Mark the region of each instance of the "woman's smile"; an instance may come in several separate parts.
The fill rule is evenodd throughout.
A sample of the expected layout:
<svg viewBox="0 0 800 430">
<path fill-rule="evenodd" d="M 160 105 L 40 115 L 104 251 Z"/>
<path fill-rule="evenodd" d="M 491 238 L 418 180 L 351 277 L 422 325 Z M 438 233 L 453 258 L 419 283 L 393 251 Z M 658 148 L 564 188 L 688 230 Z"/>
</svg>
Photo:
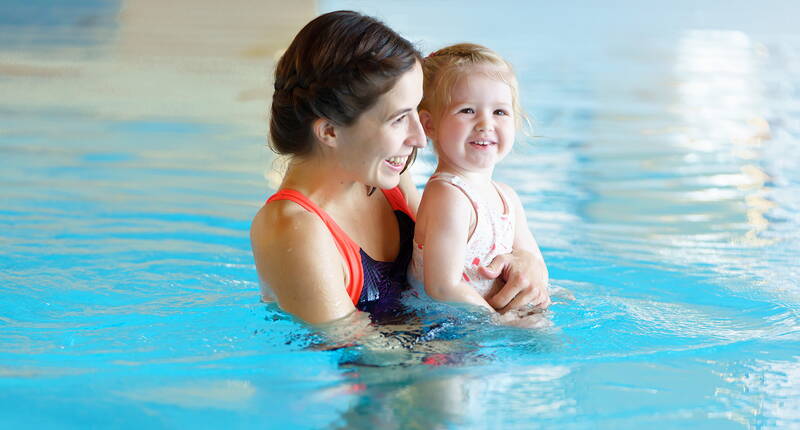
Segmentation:
<svg viewBox="0 0 800 430">
<path fill-rule="evenodd" d="M 384 163 L 391 169 L 400 172 L 405 166 L 409 156 L 408 155 L 404 156 L 395 156 L 384 160 Z"/>
</svg>

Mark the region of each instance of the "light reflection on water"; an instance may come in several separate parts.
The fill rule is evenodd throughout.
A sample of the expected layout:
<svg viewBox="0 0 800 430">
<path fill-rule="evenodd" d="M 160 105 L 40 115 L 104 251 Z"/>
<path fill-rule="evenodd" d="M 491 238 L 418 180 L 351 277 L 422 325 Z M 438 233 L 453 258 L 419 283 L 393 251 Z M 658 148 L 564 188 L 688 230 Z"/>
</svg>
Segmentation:
<svg viewBox="0 0 800 430">
<path fill-rule="evenodd" d="M 511 58 L 519 71 L 524 103 L 535 120 L 534 139 L 521 140 L 496 172 L 499 179 L 515 186 L 550 266 L 553 283 L 575 294 L 575 301 L 559 299 L 549 314 L 551 328 L 526 330 L 494 326 L 481 316 L 437 308 L 386 335 L 372 333 L 355 339 L 356 346 L 337 348 L 316 329 L 302 326 L 271 305 L 260 304 L 247 236 L 249 220 L 267 193 L 273 161 L 264 148 L 264 113 L 269 96 L 266 72 L 292 33 L 313 14 L 312 7 L 241 4 L 223 11 L 208 1 L 162 5 L 124 2 L 38 7 L 8 0 L 0 19 L 0 202 L 0 385 L 3 422 L 45 426 L 105 425 L 166 427 L 186 424 L 291 427 L 529 427 L 533 425 L 579 427 L 707 426 L 780 427 L 798 425 L 800 318 L 800 203 L 799 36 L 783 19 L 790 4 L 772 4 L 770 32 L 728 10 L 701 17 L 712 6 L 677 3 L 652 23 L 651 14 L 622 1 L 623 9 L 529 4 L 507 19 L 519 30 L 515 36 L 474 34 L 475 21 L 503 13 L 503 3 L 490 10 L 451 10 L 453 26 L 443 27 L 435 5 L 371 6 L 362 3 L 322 2 L 321 9 L 362 8 L 380 16 L 428 49 L 460 39 L 485 43 Z M 420 184 L 435 164 L 428 151 L 414 168 Z M 346 339 L 365 323 L 347 320 L 337 327 Z M 23 413 L 34 403 L 42 412 L 35 419 Z"/>
</svg>

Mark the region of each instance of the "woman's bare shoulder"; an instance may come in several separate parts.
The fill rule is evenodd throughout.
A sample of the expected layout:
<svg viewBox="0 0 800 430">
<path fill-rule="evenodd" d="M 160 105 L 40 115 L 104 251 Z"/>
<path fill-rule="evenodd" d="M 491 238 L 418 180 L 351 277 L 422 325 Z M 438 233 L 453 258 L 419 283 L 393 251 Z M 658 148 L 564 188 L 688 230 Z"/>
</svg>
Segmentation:
<svg viewBox="0 0 800 430">
<path fill-rule="evenodd" d="M 289 201 L 274 201 L 262 207 L 253 219 L 250 232 L 252 248 L 261 284 L 267 284 L 283 309 L 309 322 L 327 321 L 345 315 L 353 309 L 346 292 L 346 269 L 332 236 L 322 220 L 316 215 Z"/>
<path fill-rule="evenodd" d="M 280 261 L 286 258 L 293 260 L 313 259 L 315 255 L 338 255 L 338 251 L 330 233 L 324 222 L 315 214 L 304 209 L 292 201 L 275 201 L 263 206 L 255 216 L 251 224 L 250 235 L 255 252 L 257 247 L 266 255 L 270 256 L 270 260 Z"/>
<path fill-rule="evenodd" d="M 262 206 L 255 216 L 251 224 L 251 239 L 268 240 L 275 238 L 290 238 L 297 234 L 304 235 L 320 228 L 324 228 L 324 224 L 320 218 L 314 214 L 304 209 L 296 203 L 286 200 L 280 200 L 271 202 Z"/>
</svg>

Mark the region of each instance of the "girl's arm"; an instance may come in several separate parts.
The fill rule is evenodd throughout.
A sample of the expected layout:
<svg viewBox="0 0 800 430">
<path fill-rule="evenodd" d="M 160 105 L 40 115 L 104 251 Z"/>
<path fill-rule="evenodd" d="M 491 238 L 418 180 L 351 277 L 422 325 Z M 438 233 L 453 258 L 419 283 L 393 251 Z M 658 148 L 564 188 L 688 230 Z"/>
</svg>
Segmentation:
<svg viewBox="0 0 800 430">
<path fill-rule="evenodd" d="M 424 192 L 417 225 L 416 237 L 424 243 L 423 259 L 424 271 L 424 282 L 426 293 L 435 300 L 473 304 L 494 312 L 494 310 L 478 292 L 462 280 L 466 246 L 469 234 L 472 208 L 468 200 L 461 191 L 449 184 L 437 181 L 429 183 Z"/>
<path fill-rule="evenodd" d="M 487 301 L 496 308 L 504 312 L 508 310 L 520 308 L 528 304 L 545 309 L 551 304 L 548 287 L 549 279 L 549 274 L 539 247 L 527 224 L 527 219 L 519 197 L 513 189 L 504 184 L 499 184 L 507 198 L 510 209 L 515 211 L 515 238 L 512 254 L 498 256 L 485 270 L 481 269 L 484 276 L 491 277 L 501 277 L 506 283 L 501 290 Z"/>
<path fill-rule="evenodd" d="M 318 217 L 287 201 L 277 201 L 262 207 L 253 220 L 250 232 L 252 248 L 256 266 L 263 289 L 271 287 L 281 308 L 309 323 L 323 323 L 342 318 L 353 312 L 355 308 L 346 290 L 347 269 L 329 231 Z"/>
</svg>

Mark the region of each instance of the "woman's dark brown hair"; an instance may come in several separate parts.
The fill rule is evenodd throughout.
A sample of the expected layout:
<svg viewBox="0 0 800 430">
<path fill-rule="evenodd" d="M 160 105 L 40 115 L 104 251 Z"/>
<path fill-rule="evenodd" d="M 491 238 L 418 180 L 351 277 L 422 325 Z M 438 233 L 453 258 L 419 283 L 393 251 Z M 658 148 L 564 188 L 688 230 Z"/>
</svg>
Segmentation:
<svg viewBox="0 0 800 430">
<path fill-rule="evenodd" d="M 270 122 L 270 145 L 275 152 L 286 155 L 305 155 L 311 152 L 314 144 L 311 134 L 311 123 L 318 118 L 324 118 L 338 125 L 347 126 L 353 124 L 362 113 L 373 105 L 380 96 L 392 88 L 402 74 L 411 69 L 421 56 L 411 43 L 376 19 L 350 11 L 336 11 L 319 16 L 307 24 L 296 36 L 277 64 Z"/>
</svg>

